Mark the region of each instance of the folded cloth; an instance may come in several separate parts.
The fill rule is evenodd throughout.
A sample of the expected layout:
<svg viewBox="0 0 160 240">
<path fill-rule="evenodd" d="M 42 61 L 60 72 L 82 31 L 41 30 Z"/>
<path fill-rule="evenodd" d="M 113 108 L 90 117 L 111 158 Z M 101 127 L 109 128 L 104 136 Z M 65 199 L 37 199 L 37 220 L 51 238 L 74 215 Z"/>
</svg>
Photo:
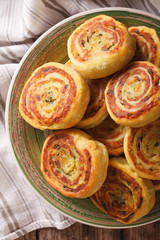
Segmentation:
<svg viewBox="0 0 160 240">
<path fill-rule="evenodd" d="M 60 0 L 10 0 L 6 1 L 0 0 L 0 68 L 0 183 L 0 240 L 10 240 L 15 239 L 33 230 L 45 227 L 54 227 L 61 229 L 68 227 L 75 222 L 52 208 L 37 195 L 22 177 L 15 163 L 15 159 L 11 154 L 8 146 L 9 144 L 6 136 L 4 114 L 7 93 L 11 79 L 19 62 L 25 53 L 36 39 L 44 32 L 58 22 L 65 18 L 77 13 L 96 8 L 111 7 L 127 7 L 141 9 L 159 15 L 160 7 L 159 0 L 147 0 L 141 1 L 137 0 L 133 1 L 127 0 L 110 0 L 106 1 L 100 0 L 66 0 L 68 1 Z"/>
</svg>

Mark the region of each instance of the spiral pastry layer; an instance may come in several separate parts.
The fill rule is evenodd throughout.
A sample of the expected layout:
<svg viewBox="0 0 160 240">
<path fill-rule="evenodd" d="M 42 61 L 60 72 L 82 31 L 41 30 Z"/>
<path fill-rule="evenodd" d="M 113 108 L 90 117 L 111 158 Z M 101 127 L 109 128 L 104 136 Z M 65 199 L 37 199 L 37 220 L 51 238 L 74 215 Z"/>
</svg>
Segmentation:
<svg viewBox="0 0 160 240">
<path fill-rule="evenodd" d="M 19 110 L 23 118 L 31 125 L 36 128 L 42 129 L 62 129 L 69 128 L 77 124 L 82 118 L 89 102 L 90 96 L 90 91 L 88 86 L 86 82 L 76 71 L 69 68 L 69 67 L 59 63 L 47 63 L 36 69 L 26 83 L 24 87 L 20 98 L 19 105 Z"/>
<path fill-rule="evenodd" d="M 110 115 L 115 122 L 124 126 L 136 127 L 140 127 L 145 125 L 159 118 L 160 116 L 160 82 L 159 84 L 160 76 L 160 71 L 158 67 L 149 62 L 145 61 L 137 61 L 131 63 L 123 69 L 113 76 L 106 87 L 105 94 L 107 109 Z"/>
<path fill-rule="evenodd" d="M 98 125 L 106 118 L 108 114 L 106 105 L 105 101 L 105 97 L 104 92 L 108 82 L 108 78 L 107 77 L 105 78 L 90 80 L 87 81 L 90 89 L 90 101 L 88 105 L 85 113 L 82 119 L 77 125 L 77 127 L 82 128 L 92 128 Z"/>
<path fill-rule="evenodd" d="M 139 177 L 131 168 L 128 164 L 125 158 L 119 157 L 117 158 L 110 159 L 107 178 L 102 186 L 91 198 L 94 204 L 102 211 L 108 214 L 118 221 L 127 224 L 131 223 L 139 219 L 145 215 L 151 210 L 155 203 L 155 191 L 152 184 L 151 180 L 143 179 Z"/>
<path fill-rule="evenodd" d="M 158 120 L 152 123 L 140 128 L 130 128 L 127 132 L 124 139 L 124 150 L 126 158 L 131 167 L 135 170 L 140 177 L 156 180 L 160 179 L 160 125 L 160 121 L 158 118 Z"/>
<path fill-rule="evenodd" d="M 77 129 L 71 129 L 65 130 L 57 131 L 48 137 L 45 142 L 43 148 L 41 158 L 41 170 L 44 176 L 47 181 L 52 187 L 56 189 L 64 195 L 68 197 L 79 198 L 85 198 L 95 193 L 102 185 L 105 179 L 107 174 L 108 164 L 108 153 L 105 145 L 94 140 L 87 134 Z"/>
<path fill-rule="evenodd" d="M 121 126 L 117 124 L 108 116 L 101 124 L 96 127 L 92 128 L 87 130 L 87 133 L 95 139 L 101 142 L 106 145 L 108 152 L 110 155 L 117 156 L 121 155 L 124 151 L 123 146 L 124 136 L 128 128 L 128 127 Z"/>
<path fill-rule="evenodd" d="M 96 79 L 93 80 L 93 79 L 86 80 L 88 85 L 90 89 L 90 100 L 85 113 L 83 117 L 79 123 L 77 125 L 78 128 L 90 128 L 94 127 L 98 125 L 106 118 L 108 114 L 105 101 L 105 97 L 104 92 L 109 79 L 107 76 L 106 78 Z M 65 64 L 68 66 L 74 69 L 75 69 L 74 65 L 72 64 L 70 60 Z"/>
<path fill-rule="evenodd" d="M 144 26 L 139 26 L 137 27 L 131 27 L 128 29 L 131 34 L 135 37 L 137 45 L 135 56 L 135 60 L 146 61 L 148 61 L 152 63 L 157 66 L 160 66 L 160 41 L 155 29 L 146 27 Z"/>
<path fill-rule="evenodd" d="M 79 72 L 83 76 L 87 79 L 93 79 L 98 78 L 105 77 L 119 70 L 123 67 L 133 58 L 135 51 L 136 47 L 136 43 L 135 39 L 128 31 L 124 24 L 117 21 L 113 18 L 108 16 L 102 15 L 93 18 L 86 21 L 81 25 L 77 28 L 74 31 L 71 35 L 68 40 L 68 55 L 71 61 Z"/>
</svg>

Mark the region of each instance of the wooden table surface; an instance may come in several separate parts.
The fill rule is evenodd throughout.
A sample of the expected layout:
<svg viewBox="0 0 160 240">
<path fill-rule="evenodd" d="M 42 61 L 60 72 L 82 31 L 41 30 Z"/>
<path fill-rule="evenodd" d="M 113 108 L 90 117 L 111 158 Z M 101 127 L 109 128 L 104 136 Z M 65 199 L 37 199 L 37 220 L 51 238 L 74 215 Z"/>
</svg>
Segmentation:
<svg viewBox="0 0 160 240">
<path fill-rule="evenodd" d="M 68 228 L 63 230 L 58 230 L 54 228 L 46 228 L 34 231 L 25 235 L 25 236 L 19 238 L 16 240 L 160 240 L 160 221 L 159 221 L 143 226 L 129 229 L 117 230 L 105 229 L 94 227 L 88 226 L 80 223 L 76 223 L 74 224 Z"/>
</svg>

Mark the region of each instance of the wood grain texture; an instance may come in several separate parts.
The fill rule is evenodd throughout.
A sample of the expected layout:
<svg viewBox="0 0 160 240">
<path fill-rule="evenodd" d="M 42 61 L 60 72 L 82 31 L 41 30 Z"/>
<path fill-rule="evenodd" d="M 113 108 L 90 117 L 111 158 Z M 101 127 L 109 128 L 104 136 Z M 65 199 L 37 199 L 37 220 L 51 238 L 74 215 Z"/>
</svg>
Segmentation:
<svg viewBox="0 0 160 240">
<path fill-rule="evenodd" d="M 37 231 L 33 231 L 29 233 L 28 233 L 25 235 L 21 237 L 16 239 L 17 240 L 37 240 Z"/>
<path fill-rule="evenodd" d="M 39 230 L 38 236 L 38 240 L 51 240 L 54 236 L 54 240 L 97 240 L 102 240 L 106 239 L 113 240 L 120 240 L 120 230 L 107 230 L 100 228 L 96 228 L 88 226 L 83 224 L 77 223 L 75 223 L 75 224 L 68 228 L 63 230 L 64 231 L 60 231 L 54 228 L 46 229 L 48 230 L 44 229 Z"/>
<path fill-rule="evenodd" d="M 134 240 L 132 239 L 141 240 L 159 240 L 160 238 L 160 221 L 157 221 L 157 222 L 143 226 L 144 227 L 140 227 L 129 229 L 127 229 L 123 230 L 122 235 L 122 239 L 125 240 Z"/>
<path fill-rule="evenodd" d="M 71 240 L 159 240 L 160 238 L 160 221 L 157 221 L 157 222 L 140 227 L 132 228 L 131 229 L 117 230 L 98 228 L 85 225 L 80 223 L 76 223 L 68 228 L 63 230 L 59 230 L 55 228 L 46 228 L 37 230 L 27 234 L 26 235 L 16 239 L 17 240 Z"/>
</svg>

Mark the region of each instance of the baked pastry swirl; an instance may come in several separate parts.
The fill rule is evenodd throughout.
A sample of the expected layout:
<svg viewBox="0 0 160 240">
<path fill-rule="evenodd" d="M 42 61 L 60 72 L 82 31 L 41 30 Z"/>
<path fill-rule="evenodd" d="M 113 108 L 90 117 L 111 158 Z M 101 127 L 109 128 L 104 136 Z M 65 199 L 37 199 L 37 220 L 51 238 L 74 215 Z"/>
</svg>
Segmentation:
<svg viewBox="0 0 160 240">
<path fill-rule="evenodd" d="M 101 124 L 96 127 L 89 129 L 86 130 L 88 134 L 94 138 L 95 139 L 105 144 L 110 155 L 117 156 L 121 155 L 124 151 L 123 146 L 124 136 L 128 128 L 128 127 L 121 126 L 117 124 L 108 116 Z"/>
<path fill-rule="evenodd" d="M 41 170 L 45 178 L 50 185 L 66 196 L 76 198 L 85 198 L 91 195 L 97 191 L 102 185 L 105 179 L 107 174 L 108 164 L 108 153 L 106 147 L 101 143 L 92 139 L 89 135 L 85 133 L 78 129 L 69 129 L 57 131 L 48 137 L 44 143 L 41 158 Z"/>
<path fill-rule="evenodd" d="M 126 133 L 124 140 L 124 152 L 127 160 L 130 165 L 137 173 L 140 177 L 156 180 L 160 180 L 160 126 L 160 121 L 158 118 L 158 120 L 143 127 L 139 128 L 130 128 Z"/>
<path fill-rule="evenodd" d="M 67 46 L 68 50 L 68 55 L 71 61 L 76 68 L 84 78 L 89 79 L 94 79 L 104 77 L 114 73 L 119 70 L 123 67 L 133 58 L 135 51 L 136 47 L 136 43 L 135 39 L 129 32 L 125 25 L 111 17 L 104 15 L 99 15 L 86 21 L 81 25 L 77 28 L 74 31 L 71 35 L 68 40 Z"/>
<path fill-rule="evenodd" d="M 107 77 L 105 78 L 97 79 L 91 80 L 93 79 L 87 80 L 90 90 L 90 100 L 85 113 L 83 117 L 79 123 L 77 125 L 78 128 L 92 128 L 98 125 L 107 117 L 108 113 L 105 101 L 105 96 L 104 92 L 107 85 L 109 79 Z"/>
<path fill-rule="evenodd" d="M 154 205 L 155 203 L 155 191 L 152 184 L 151 180 L 145 179 L 140 178 L 131 168 L 128 164 L 125 158 L 119 157 L 117 158 L 110 159 L 108 170 L 107 178 L 102 186 L 91 198 L 94 204 L 102 211 L 108 214 L 118 221 L 127 224 L 129 224 L 139 219 L 145 215 L 147 215 Z"/>
<path fill-rule="evenodd" d="M 160 69 L 151 63 L 146 61 L 137 61 L 131 63 L 112 77 L 112 78 L 107 85 L 105 92 L 106 103 L 108 111 L 113 120 L 121 125 L 125 126 L 136 127 L 140 127 L 145 125 L 159 118 L 160 116 L 160 81 L 159 83 L 160 75 Z"/>
<path fill-rule="evenodd" d="M 106 78 L 96 79 L 93 80 L 93 79 L 86 80 L 88 85 L 90 89 L 90 100 L 85 113 L 82 119 L 81 120 L 77 125 L 78 128 L 90 128 L 94 127 L 98 125 L 106 118 L 108 114 L 105 101 L 105 97 L 104 92 L 108 82 L 109 78 L 107 76 Z M 74 69 L 75 69 L 74 65 L 72 64 L 70 60 L 68 61 L 67 61 L 66 65 Z"/>
<path fill-rule="evenodd" d="M 131 34 L 135 37 L 137 45 L 135 57 L 135 60 L 148 61 L 153 63 L 154 65 L 159 66 L 160 66 L 160 42 L 159 38 L 155 29 L 146 27 L 147 26 L 137 26 L 139 27 L 133 26 L 135 27 L 131 27 L 128 29 Z"/>
<path fill-rule="evenodd" d="M 51 62 L 43 65 L 36 69 L 31 76 L 27 81 L 24 87 L 20 98 L 19 105 L 19 110 L 23 118 L 31 125 L 36 128 L 42 129 L 62 129 L 69 128 L 75 125 L 80 121 L 84 114 L 90 99 L 90 91 L 88 86 L 85 80 L 74 70 L 62 64 L 58 63 Z"/>
</svg>

